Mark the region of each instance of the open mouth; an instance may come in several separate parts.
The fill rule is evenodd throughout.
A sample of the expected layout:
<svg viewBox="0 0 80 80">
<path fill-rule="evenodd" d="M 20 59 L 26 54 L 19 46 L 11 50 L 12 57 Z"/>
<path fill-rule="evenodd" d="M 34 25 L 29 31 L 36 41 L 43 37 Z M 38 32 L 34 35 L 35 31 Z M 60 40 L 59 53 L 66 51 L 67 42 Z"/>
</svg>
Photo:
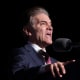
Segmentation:
<svg viewBox="0 0 80 80">
<path fill-rule="evenodd" d="M 47 33 L 46 36 L 51 38 L 52 36 L 52 34 L 51 33 Z"/>
</svg>

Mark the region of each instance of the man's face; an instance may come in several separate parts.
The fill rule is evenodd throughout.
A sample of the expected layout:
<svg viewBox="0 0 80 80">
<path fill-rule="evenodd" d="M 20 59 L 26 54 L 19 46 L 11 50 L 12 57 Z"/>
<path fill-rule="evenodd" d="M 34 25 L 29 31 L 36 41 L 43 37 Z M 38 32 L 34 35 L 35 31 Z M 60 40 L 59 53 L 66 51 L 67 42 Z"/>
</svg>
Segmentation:
<svg viewBox="0 0 80 80">
<path fill-rule="evenodd" d="M 32 27 L 32 33 L 31 31 L 32 37 L 31 35 L 32 38 L 30 39 L 34 40 L 35 43 L 43 45 L 42 44 L 45 46 L 46 45 L 52 44 L 52 35 L 53 29 L 51 24 L 51 20 L 50 19 L 46 14 L 41 13 L 33 17 L 35 20 Z"/>
</svg>

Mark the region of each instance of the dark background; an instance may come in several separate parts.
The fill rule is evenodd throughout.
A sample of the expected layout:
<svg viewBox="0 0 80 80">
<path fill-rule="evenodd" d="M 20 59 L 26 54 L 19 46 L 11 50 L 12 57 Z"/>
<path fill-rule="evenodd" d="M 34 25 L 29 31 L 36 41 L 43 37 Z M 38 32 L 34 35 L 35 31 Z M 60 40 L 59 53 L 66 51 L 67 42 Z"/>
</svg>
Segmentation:
<svg viewBox="0 0 80 80">
<path fill-rule="evenodd" d="M 21 21 L 21 16 L 25 9 L 27 9 L 34 6 L 39 6 L 43 7 L 49 12 L 50 16 L 50 17 L 52 20 L 52 24 L 54 28 L 53 39 L 53 41 L 58 38 L 61 38 L 62 37 L 71 39 L 73 43 L 80 43 L 80 28 L 79 30 L 80 24 L 80 5 L 79 1 L 63 1 L 59 0 L 61 1 L 47 0 L 22 0 L 18 1 L 7 1 L 3 2 L 4 9 L 2 10 L 3 14 L 2 19 L 3 22 L 2 27 L 3 32 L 2 33 L 2 52 L 3 52 L 1 57 L 4 59 L 1 59 L 2 65 L 1 71 L 2 73 L 0 74 L 6 75 L 7 73 L 7 67 L 8 69 L 7 64 L 8 66 L 7 59 L 8 61 L 7 57 L 11 56 L 10 55 L 9 51 L 14 47 L 17 47 L 23 44 L 24 42 L 24 40 L 22 36 L 20 31 Z M 69 73 L 71 73 L 73 77 L 72 80 L 80 80 L 78 79 L 80 75 L 80 57 L 79 55 L 80 51 L 80 47 L 75 49 L 75 48 L 70 51 L 70 52 L 59 53 L 55 52 L 54 54 L 54 49 L 53 51 L 52 46 L 50 46 L 48 50 L 51 54 L 51 56 L 53 56 L 57 58 L 58 60 L 63 61 L 74 59 L 76 59 L 77 60 L 75 64 L 72 65 L 74 65 L 73 69 L 75 70 L 71 70 L 71 72 Z M 72 67 L 69 68 L 69 69 L 70 70 Z"/>
</svg>

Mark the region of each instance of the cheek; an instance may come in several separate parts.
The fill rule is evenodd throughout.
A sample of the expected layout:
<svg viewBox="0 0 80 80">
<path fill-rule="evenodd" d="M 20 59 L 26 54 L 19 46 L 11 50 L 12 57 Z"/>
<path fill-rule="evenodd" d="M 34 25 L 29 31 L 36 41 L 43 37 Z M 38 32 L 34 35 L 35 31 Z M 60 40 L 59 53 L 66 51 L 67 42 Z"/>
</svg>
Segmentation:
<svg viewBox="0 0 80 80">
<path fill-rule="evenodd" d="M 41 29 L 37 31 L 37 37 L 39 40 L 43 40 L 44 38 L 45 31 Z"/>
</svg>

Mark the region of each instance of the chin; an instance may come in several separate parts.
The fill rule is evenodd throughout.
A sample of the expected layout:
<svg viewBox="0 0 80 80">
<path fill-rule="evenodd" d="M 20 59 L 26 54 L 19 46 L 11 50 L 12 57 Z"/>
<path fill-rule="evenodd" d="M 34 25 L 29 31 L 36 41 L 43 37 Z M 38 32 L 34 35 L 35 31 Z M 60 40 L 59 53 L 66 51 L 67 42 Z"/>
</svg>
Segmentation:
<svg viewBox="0 0 80 80">
<path fill-rule="evenodd" d="M 48 41 L 47 44 L 50 45 L 52 44 L 52 41 Z"/>
</svg>

